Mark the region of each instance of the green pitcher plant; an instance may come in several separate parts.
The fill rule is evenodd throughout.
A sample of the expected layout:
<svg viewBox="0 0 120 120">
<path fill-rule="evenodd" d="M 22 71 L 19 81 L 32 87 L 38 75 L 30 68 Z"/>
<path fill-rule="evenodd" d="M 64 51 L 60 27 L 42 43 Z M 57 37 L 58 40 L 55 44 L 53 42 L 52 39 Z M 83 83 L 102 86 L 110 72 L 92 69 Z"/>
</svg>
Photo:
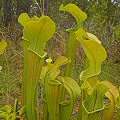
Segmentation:
<svg viewBox="0 0 120 120">
<path fill-rule="evenodd" d="M 18 101 L 19 100 L 15 99 L 14 107 L 13 109 L 10 105 L 6 105 L 0 108 L 0 119 L 1 119 L 4 120 L 2 119 L 6 120 L 10 120 L 23 119 L 21 118 L 23 117 L 19 116 L 18 105 Z"/>
<path fill-rule="evenodd" d="M 38 101 L 38 88 L 39 78 L 41 81 L 42 91 L 42 95 L 41 95 L 43 103 L 42 102 L 43 109 L 43 113 L 42 120 L 70 120 L 71 118 L 75 102 L 79 94 L 80 96 L 79 108 L 75 120 L 112 120 L 114 113 L 116 107 L 117 109 L 117 114 L 118 120 L 120 119 L 120 87 L 119 89 L 114 86 L 110 82 L 106 81 L 102 81 L 98 80 L 98 76 L 101 71 L 101 66 L 102 62 L 106 59 L 107 55 L 106 51 L 102 45 L 101 41 L 97 38 L 94 34 L 86 32 L 83 28 L 83 24 L 87 17 L 86 13 L 80 10 L 79 7 L 74 4 L 70 3 L 65 6 L 60 5 L 59 10 L 68 12 L 73 15 L 76 20 L 77 24 L 77 28 L 66 29 L 67 36 L 66 56 L 62 56 L 58 57 L 54 63 L 53 63 L 51 58 L 46 59 L 47 65 L 44 65 L 44 59 L 47 54 L 44 50 L 46 43 L 53 35 L 55 31 L 55 23 L 47 16 L 42 15 L 39 19 L 37 16 L 30 18 L 27 13 L 23 13 L 19 16 L 18 21 L 23 27 L 23 38 L 22 36 L 23 41 L 24 61 L 24 66 L 22 86 L 22 108 L 19 110 L 17 110 L 17 100 L 15 101 L 14 110 L 8 105 L 0 108 L 0 118 L 8 120 L 15 120 L 18 116 L 25 120 L 39 120 Z M 83 84 L 80 87 L 77 82 L 72 78 L 71 74 L 74 62 L 76 52 L 79 42 L 84 50 L 84 70 L 80 73 L 79 78 Z M 0 54 L 3 54 L 6 44 L 3 40 L 0 44 Z M 64 66 L 64 73 L 61 77 L 60 70 L 60 66 Z M 110 102 L 105 103 L 104 99 L 106 99 Z"/>
<path fill-rule="evenodd" d="M 81 86 L 81 99 L 78 112 L 77 119 L 78 120 L 91 120 L 95 119 L 96 120 L 103 119 L 101 120 L 110 119 L 112 120 L 116 101 L 118 94 L 119 96 L 117 88 L 113 87 L 115 89 L 112 89 L 112 84 L 110 87 L 109 83 L 105 84 L 107 82 L 99 83 L 98 82 L 98 76 L 101 71 L 101 63 L 105 60 L 107 56 L 106 51 L 102 45 L 101 46 L 101 41 L 99 41 L 97 37 L 93 34 L 85 32 L 82 28 L 83 28 L 83 22 L 87 17 L 87 15 L 79 9 L 76 5 L 72 4 L 69 4 L 64 7 L 62 4 L 59 9 L 60 10 L 66 11 L 72 14 L 75 18 L 77 22 L 78 27 L 72 32 L 72 37 L 68 32 L 67 41 L 70 37 L 70 39 L 75 47 L 75 49 L 70 52 L 70 55 L 67 54 L 67 49 L 66 51 L 66 55 L 68 58 L 68 55 L 73 61 L 75 56 L 77 46 L 75 46 L 73 40 L 75 41 L 77 40 L 82 46 L 85 54 L 84 61 L 85 70 L 80 74 L 80 80 L 83 82 Z M 111 102 L 112 103 L 105 105 L 103 103 L 103 98 L 104 94 Z M 67 66 L 65 70 L 65 75 L 70 75 L 66 73 L 68 67 L 69 72 L 67 73 L 70 73 L 70 67 L 67 63 L 66 67 Z M 72 46 L 72 45 L 68 47 L 68 51 L 71 51 Z M 63 100 L 65 97 L 65 91 L 63 91 Z M 108 113 L 108 109 L 107 109 L 108 107 L 110 111 Z M 111 96 L 115 96 L 116 94 L 116 98 Z M 74 54 L 74 58 L 72 55 Z M 105 116 L 108 115 L 109 113 L 109 116 Z M 111 95 L 108 94 L 112 93 L 111 94 Z"/>
<path fill-rule="evenodd" d="M 68 4 L 65 6 L 62 5 L 64 4 L 60 5 L 59 10 L 60 11 L 66 11 L 73 15 L 77 22 L 77 28 L 73 28 L 69 29 L 66 30 L 67 34 L 67 40 L 66 53 L 66 57 L 70 57 L 71 58 L 71 62 L 68 64 L 66 64 L 64 74 L 66 76 L 71 76 L 72 69 L 75 57 L 76 52 L 78 45 L 79 42 L 78 41 L 76 38 L 75 33 L 74 35 L 75 31 L 79 30 L 77 29 L 82 29 L 83 27 L 83 23 L 86 19 L 87 17 L 86 13 L 85 13 L 79 9 L 79 7 L 74 4 Z M 64 100 L 65 99 L 66 91 L 63 87 L 62 91 L 62 95 L 61 100 Z"/>
<path fill-rule="evenodd" d="M 47 16 L 44 16 L 44 15 L 39 18 L 36 16 L 35 15 L 32 19 L 25 13 L 24 13 L 19 16 L 18 21 L 24 27 L 23 30 L 23 38 L 24 60 L 24 65 L 23 84 L 23 105 L 27 106 L 26 107 L 26 118 L 29 120 L 38 120 L 38 85 L 41 72 L 44 60 L 45 57 L 47 53 L 43 51 L 43 47 L 44 48 L 46 43 L 53 35 L 55 31 L 55 26 L 54 22 Z"/>
<path fill-rule="evenodd" d="M 0 55 L 4 53 L 4 50 L 7 46 L 7 44 L 3 39 L 1 43 L 0 41 Z"/>
<path fill-rule="evenodd" d="M 1 43 L 0 41 L 0 55 L 4 53 L 4 50 L 7 46 L 7 44 L 3 39 Z M 2 66 L 0 66 L 0 72 L 2 70 Z"/>
<path fill-rule="evenodd" d="M 65 77 L 59 76 L 58 75 L 60 72 L 59 67 L 66 64 L 70 62 L 70 59 L 63 56 L 62 56 L 58 58 L 57 58 L 54 64 L 50 64 L 46 66 L 44 66 L 42 70 L 41 77 L 44 89 L 43 100 L 44 100 L 43 107 L 43 119 L 46 120 L 61 120 L 65 119 L 68 120 L 72 117 L 71 116 L 73 110 L 74 104 L 78 95 L 80 94 L 80 87 L 79 87 L 77 82 L 70 77 L 66 76 Z M 68 101 L 61 101 L 61 91 L 63 86 L 66 90 L 67 90 L 70 97 L 70 100 Z M 67 119 L 66 117 L 67 115 Z"/>
<path fill-rule="evenodd" d="M 120 85 L 119 87 L 119 91 L 118 89 L 119 93 L 119 96 L 117 96 L 117 101 L 115 105 L 116 105 L 117 111 L 117 116 L 118 120 L 120 119 Z"/>
</svg>

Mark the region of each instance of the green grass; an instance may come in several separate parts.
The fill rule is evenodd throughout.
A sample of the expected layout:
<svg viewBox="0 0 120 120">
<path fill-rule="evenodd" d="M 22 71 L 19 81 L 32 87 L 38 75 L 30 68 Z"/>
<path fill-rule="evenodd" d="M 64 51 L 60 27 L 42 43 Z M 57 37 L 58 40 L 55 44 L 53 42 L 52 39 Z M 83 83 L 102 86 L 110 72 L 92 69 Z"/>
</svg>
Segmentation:
<svg viewBox="0 0 120 120">
<path fill-rule="evenodd" d="M 104 80 L 109 81 L 111 82 L 111 83 L 117 87 L 120 86 L 120 63 L 115 64 L 114 62 L 105 61 L 102 65 L 101 73 L 100 73 L 98 78 L 99 78 L 100 81 L 106 81 Z"/>
</svg>

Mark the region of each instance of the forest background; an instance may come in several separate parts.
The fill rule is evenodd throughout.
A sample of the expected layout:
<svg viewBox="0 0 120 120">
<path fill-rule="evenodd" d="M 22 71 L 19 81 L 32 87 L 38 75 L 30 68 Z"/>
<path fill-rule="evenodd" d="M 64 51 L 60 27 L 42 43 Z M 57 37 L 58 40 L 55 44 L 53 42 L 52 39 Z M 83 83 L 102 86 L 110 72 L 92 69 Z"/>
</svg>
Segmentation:
<svg viewBox="0 0 120 120">
<path fill-rule="evenodd" d="M 76 27 L 76 23 L 74 18 L 68 13 L 60 12 L 58 7 L 62 4 L 74 3 L 82 10 L 87 13 L 87 19 L 84 23 L 84 30 L 91 33 L 95 34 L 99 39 L 102 43 L 106 50 L 108 55 L 106 61 L 102 65 L 102 70 L 99 76 L 99 80 L 107 80 L 113 83 L 117 88 L 120 84 L 120 0 L 44 0 L 44 6 L 42 0 L 0 0 L 0 42 L 3 38 L 7 43 L 7 47 L 4 54 L 0 56 L 0 66 L 2 66 L 2 70 L 0 72 L 0 107 L 6 104 L 10 104 L 13 105 L 15 99 L 19 99 L 19 105 L 21 108 L 21 100 L 20 102 L 21 96 L 22 77 L 23 67 L 23 61 L 22 36 L 22 26 L 18 22 L 18 17 L 20 14 L 25 12 L 29 14 L 30 17 L 33 17 L 33 15 L 37 15 L 39 18 L 43 14 L 48 15 L 56 24 L 56 31 L 53 37 L 47 44 L 45 50 L 48 54 L 46 58 L 50 57 L 54 60 L 61 55 L 65 55 L 66 39 L 66 29 Z M 76 54 L 74 66 L 74 71 L 72 72 L 72 76 L 80 85 L 79 75 L 83 68 L 84 60 L 84 52 L 80 44 Z M 40 11 L 44 8 L 44 13 Z"/>
</svg>

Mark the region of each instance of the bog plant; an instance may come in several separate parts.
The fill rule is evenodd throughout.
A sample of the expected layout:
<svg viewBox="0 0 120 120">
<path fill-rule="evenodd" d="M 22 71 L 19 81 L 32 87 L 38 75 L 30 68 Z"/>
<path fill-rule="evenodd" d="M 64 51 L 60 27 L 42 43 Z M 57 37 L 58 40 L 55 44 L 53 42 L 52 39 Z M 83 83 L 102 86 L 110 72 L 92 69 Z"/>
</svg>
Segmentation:
<svg viewBox="0 0 120 120">
<path fill-rule="evenodd" d="M 0 41 L 0 55 L 4 53 L 4 50 L 7 46 L 7 42 L 6 44 L 4 40 L 3 39 L 1 43 Z M 0 66 L 0 73 L 2 69 L 2 66 Z"/>
<path fill-rule="evenodd" d="M 42 15 L 39 19 L 36 15 L 32 19 L 25 13 L 21 14 L 18 19 L 18 21 L 23 27 L 23 39 L 24 61 L 23 81 L 22 88 L 22 105 L 23 107 L 19 110 L 15 109 L 17 106 L 17 100 L 15 103 L 14 111 L 10 106 L 5 106 L 0 109 L 0 118 L 8 120 L 15 120 L 19 115 L 24 119 L 29 120 L 39 120 L 38 103 L 38 88 L 39 78 L 42 82 L 41 81 L 43 91 L 41 96 L 43 100 L 43 120 L 70 120 L 73 112 L 74 104 L 77 99 L 78 95 L 81 95 L 81 97 L 79 105 L 79 109 L 77 115 L 76 120 L 112 120 L 115 108 L 115 106 L 117 107 L 118 119 L 120 119 L 120 88 L 119 90 L 108 81 L 104 81 L 100 82 L 98 79 L 98 75 L 100 74 L 101 70 L 101 63 L 105 60 L 107 56 L 106 51 L 99 40 L 94 34 L 88 33 L 83 30 L 83 23 L 87 17 L 86 13 L 82 11 L 74 4 L 68 4 L 65 6 L 61 5 L 59 9 L 61 11 L 66 11 L 72 14 L 75 18 L 77 22 L 77 28 L 74 28 L 66 30 L 67 34 L 67 38 L 66 57 L 64 56 L 58 57 L 53 64 L 51 58 L 47 59 L 47 65 L 43 67 L 45 57 L 47 53 L 42 50 L 45 48 L 46 43 L 53 35 L 55 31 L 55 23 L 47 16 Z M 79 42 L 84 50 L 84 71 L 80 73 L 80 80 L 82 81 L 82 85 L 80 87 L 78 84 L 71 76 L 75 55 L 77 48 Z M 64 73 L 64 77 L 59 75 L 60 71 L 59 67 L 65 65 Z M 111 102 L 104 105 L 103 97 L 105 96 Z M 6 47 L 5 43 L 0 45 L 0 54 L 2 49 L 2 54 L 5 47 Z M 71 98 L 66 102 L 66 94 Z"/>
</svg>

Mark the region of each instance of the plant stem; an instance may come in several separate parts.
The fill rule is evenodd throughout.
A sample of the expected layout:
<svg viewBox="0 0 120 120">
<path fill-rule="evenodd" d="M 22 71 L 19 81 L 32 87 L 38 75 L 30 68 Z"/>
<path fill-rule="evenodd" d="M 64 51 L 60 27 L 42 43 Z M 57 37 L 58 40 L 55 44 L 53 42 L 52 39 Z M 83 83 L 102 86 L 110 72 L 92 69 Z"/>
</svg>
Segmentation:
<svg viewBox="0 0 120 120">
<path fill-rule="evenodd" d="M 44 58 L 40 58 L 38 55 L 33 52 L 29 50 L 28 49 L 28 42 L 24 40 L 23 42 L 24 56 L 24 67 L 23 82 L 22 95 L 23 99 L 22 102 L 23 106 L 26 105 L 26 115 L 27 119 L 32 120 L 38 120 L 38 85 L 41 72 L 44 60 Z"/>
<path fill-rule="evenodd" d="M 67 34 L 67 44 L 66 53 L 66 57 L 70 58 L 71 59 L 71 63 L 66 64 L 65 67 L 64 76 L 71 76 L 72 69 L 74 61 L 77 48 L 78 44 L 78 40 L 77 42 L 76 37 L 74 33 L 77 29 L 78 31 L 78 28 L 74 29 L 70 29 L 66 30 Z M 66 94 L 66 90 L 63 86 L 62 91 L 61 101 L 64 101 L 65 99 Z"/>
</svg>

